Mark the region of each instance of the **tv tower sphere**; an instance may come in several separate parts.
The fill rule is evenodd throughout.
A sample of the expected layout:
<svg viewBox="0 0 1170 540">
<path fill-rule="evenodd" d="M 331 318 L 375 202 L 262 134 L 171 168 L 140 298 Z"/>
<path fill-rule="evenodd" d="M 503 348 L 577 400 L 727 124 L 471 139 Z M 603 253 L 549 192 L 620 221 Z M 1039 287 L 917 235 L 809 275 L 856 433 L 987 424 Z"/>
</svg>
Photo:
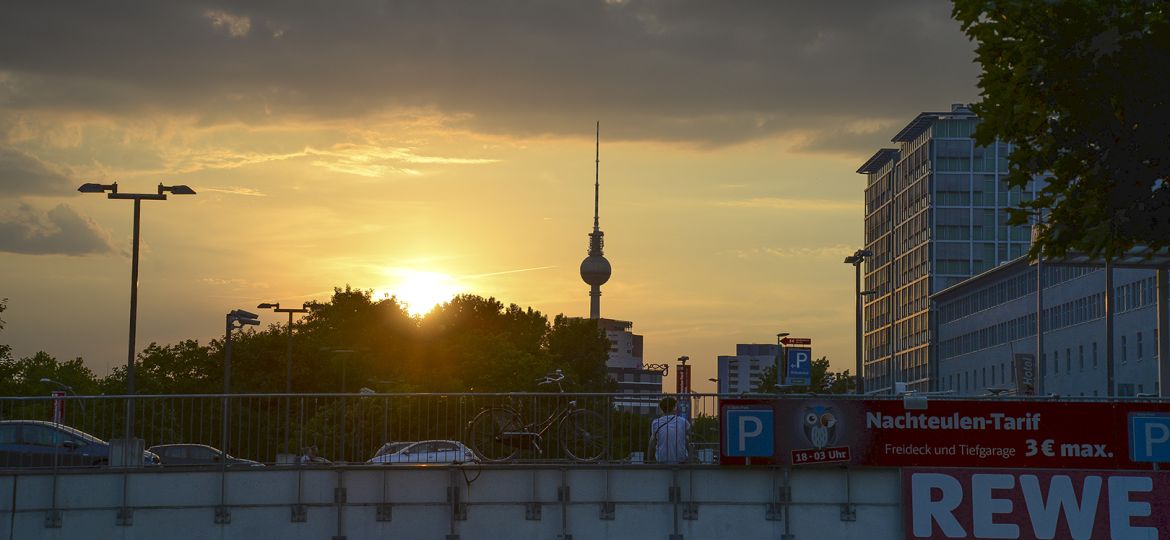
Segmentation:
<svg viewBox="0 0 1170 540">
<path fill-rule="evenodd" d="M 592 286 L 599 286 L 604 284 L 610 279 L 612 271 L 610 263 L 603 255 L 598 254 L 596 255 L 590 255 L 582 261 L 580 268 L 580 274 L 585 283 Z"/>
</svg>

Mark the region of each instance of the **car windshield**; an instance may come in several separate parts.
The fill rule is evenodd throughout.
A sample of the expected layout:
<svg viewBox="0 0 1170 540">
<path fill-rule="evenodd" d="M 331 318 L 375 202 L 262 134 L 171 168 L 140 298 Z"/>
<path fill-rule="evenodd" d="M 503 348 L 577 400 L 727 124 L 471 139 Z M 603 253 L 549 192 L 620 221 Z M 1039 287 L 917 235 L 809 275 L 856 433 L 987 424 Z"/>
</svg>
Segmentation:
<svg viewBox="0 0 1170 540">
<path fill-rule="evenodd" d="M 388 442 L 375 454 L 375 457 L 397 453 L 403 449 L 414 443 L 411 442 Z"/>
<path fill-rule="evenodd" d="M 106 444 L 105 441 L 92 435 L 71 427 L 59 424 L 47 424 L 52 426 L 53 428 L 58 429 L 76 438 L 84 440 L 91 443 L 102 444 Z M 41 425 L 47 425 L 45 424 L 38 424 Z"/>
</svg>

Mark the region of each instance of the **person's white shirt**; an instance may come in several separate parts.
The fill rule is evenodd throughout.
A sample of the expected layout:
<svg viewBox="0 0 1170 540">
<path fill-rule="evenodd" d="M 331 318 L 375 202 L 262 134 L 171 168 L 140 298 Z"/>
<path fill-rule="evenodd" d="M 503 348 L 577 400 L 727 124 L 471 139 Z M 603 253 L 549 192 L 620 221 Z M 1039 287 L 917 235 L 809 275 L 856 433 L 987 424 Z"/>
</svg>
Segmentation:
<svg viewBox="0 0 1170 540">
<path fill-rule="evenodd" d="M 687 435 L 691 426 L 689 421 L 683 417 L 673 413 L 656 418 L 651 425 L 651 438 L 655 445 L 656 461 L 660 463 L 682 463 L 688 459 L 687 440 Z"/>
</svg>

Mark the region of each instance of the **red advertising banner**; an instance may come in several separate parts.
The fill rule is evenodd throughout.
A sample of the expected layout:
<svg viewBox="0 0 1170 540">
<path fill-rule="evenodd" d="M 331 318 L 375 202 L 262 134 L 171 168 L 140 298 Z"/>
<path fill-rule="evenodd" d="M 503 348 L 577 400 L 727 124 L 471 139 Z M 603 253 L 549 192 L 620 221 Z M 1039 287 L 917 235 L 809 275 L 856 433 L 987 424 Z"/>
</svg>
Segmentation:
<svg viewBox="0 0 1170 540">
<path fill-rule="evenodd" d="M 820 398 L 785 398 L 768 400 L 752 399 L 720 399 L 720 414 L 724 446 L 734 441 L 736 448 L 721 448 L 722 463 L 736 465 L 751 464 L 808 465 L 827 463 L 891 467 L 939 467 L 1121 469 L 1151 469 L 1152 461 L 1170 461 L 1147 458 L 1131 461 L 1131 440 L 1139 440 L 1141 456 L 1155 455 L 1170 444 L 1170 429 L 1154 425 L 1142 433 L 1130 434 L 1130 415 L 1164 417 L 1170 426 L 1170 404 L 1149 403 L 964 400 L 934 399 L 918 401 L 909 408 L 902 399 L 837 400 Z M 766 419 L 770 429 L 756 429 L 757 419 L 740 420 L 747 414 Z M 768 448 L 771 455 L 763 456 L 748 449 Z M 768 445 L 755 444 L 758 437 L 771 437 Z M 729 412 L 739 424 L 725 421 Z M 737 431 L 741 424 L 746 427 L 743 433 Z M 771 413 L 762 417 L 761 409 Z"/>
<path fill-rule="evenodd" d="M 682 394 L 691 393 L 691 366 L 684 364 L 677 365 L 676 376 L 676 392 Z"/>
<path fill-rule="evenodd" d="M 65 407 L 65 401 L 62 399 L 54 399 L 52 402 L 52 422 L 59 424 L 63 422 Z M 54 397 L 65 397 L 67 392 L 59 390 L 53 390 L 50 395 Z"/>
<path fill-rule="evenodd" d="M 1167 538 L 1170 533 L 1170 472 L 1023 470 L 921 469 L 902 469 L 905 536 L 909 540 L 1010 538 L 1015 539 L 1112 539 L 1117 540 Z"/>
</svg>

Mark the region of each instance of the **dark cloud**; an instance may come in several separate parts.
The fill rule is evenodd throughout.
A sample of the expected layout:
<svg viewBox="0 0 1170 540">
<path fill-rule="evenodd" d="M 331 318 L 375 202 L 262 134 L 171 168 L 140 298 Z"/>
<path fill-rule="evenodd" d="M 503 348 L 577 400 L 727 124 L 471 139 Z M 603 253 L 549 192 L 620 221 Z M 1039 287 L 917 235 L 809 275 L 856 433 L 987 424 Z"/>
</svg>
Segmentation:
<svg viewBox="0 0 1170 540">
<path fill-rule="evenodd" d="M 26 204 L 21 204 L 15 212 L 5 216 L 0 216 L 0 251 L 25 254 L 46 254 L 81 255 L 109 253 L 114 252 L 109 235 L 90 219 L 79 214 L 67 205 L 61 204 L 44 213 Z"/>
<path fill-rule="evenodd" d="M 53 171 L 36 158 L 14 149 L 0 146 L 0 197 L 31 195 L 61 195 L 72 191 L 72 185 L 66 177 Z"/>
<path fill-rule="evenodd" d="M 975 96 L 972 47 L 949 16 L 950 3 L 931 0 L 888 2 L 820 2 L 645 0 L 579 2 L 426 0 L 418 1 L 179 3 L 16 0 L 7 2 L 0 24 L 0 68 L 13 74 L 0 81 L 0 102 L 16 108 L 67 108 L 131 114 L 147 109 L 198 114 L 208 123 L 230 121 L 263 122 L 273 118 L 355 117 L 393 108 L 427 108 L 468 117 L 467 126 L 477 130 L 522 135 L 576 132 L 600 118 L 611 137 L 670 139 L 716 144 L 792 131 L 830 127 L 848 118 L 901 118 Z"/>
</svg>

